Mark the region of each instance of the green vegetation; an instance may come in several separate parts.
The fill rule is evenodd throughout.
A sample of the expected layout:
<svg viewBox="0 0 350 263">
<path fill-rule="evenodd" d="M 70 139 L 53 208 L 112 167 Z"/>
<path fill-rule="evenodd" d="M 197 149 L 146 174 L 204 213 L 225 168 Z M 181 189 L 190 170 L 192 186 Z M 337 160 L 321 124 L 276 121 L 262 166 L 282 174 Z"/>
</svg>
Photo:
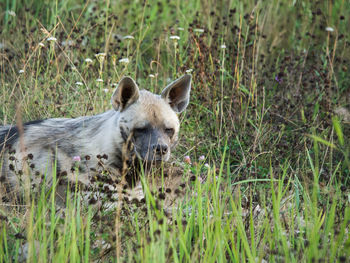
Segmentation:
<svg viewBox="0 0 350 263">
<path fill-rule="evenodd" d="M 1 204 L 0 209 L 0 262 L 19 262 L 23 249 L 28 248 L 27 262 L 277 262 L 348 262 L 350 258 L 350 143 L 349 139 L 350 71 L 350 1 L 222 1 L 204 0 L 182 1 L 89 1 L 75 0 L 53 1 L 25 0 L 0 1 L 0 123 L 6 124 L 52 117 L 73 117 L 99 113 L 110 108 L 110 99 L 114 86 L 123 75 L 129 75 L 136 79 L 140 87 L 159 93 L 169 80 L 191 71 L 193 78 L 190 106 L 182 117 L 181 139 L 174 158 L 180 162 L 188 155 L 184 176 L 190 178 L 182 189 L 187 194 L 168 215 L 161 209 L 163 201 L 144 183 L 145 201 L 142 205 L 124 202 L 123 208 L 96 211 L 81 200 L 78 189 L 73 189 L 64 212 L 56 210 L 53 189 L 45 189 L 27 199 L 24 204 Z"/>
</svg>

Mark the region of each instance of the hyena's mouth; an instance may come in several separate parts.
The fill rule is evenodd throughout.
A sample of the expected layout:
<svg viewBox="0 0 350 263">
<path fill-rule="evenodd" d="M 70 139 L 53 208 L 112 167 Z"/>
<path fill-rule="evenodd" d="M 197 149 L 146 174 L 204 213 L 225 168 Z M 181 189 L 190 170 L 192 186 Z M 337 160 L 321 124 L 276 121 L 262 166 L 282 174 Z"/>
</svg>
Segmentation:
<svg viewBox="0 0 350 263">
<path fill-rule="evenodd" d="M 142 162 L 150 164 L 158 164 L 162 162 L 167 162 L 170 158 L 170 151 L 168 150 L 161 152 L 161 154 L 159 150 L 153 151 L 149 151 L 142 153 L 140 153 L 136 148 L 135 154 L 136 152 L 136 155 Z"/>
</svg>

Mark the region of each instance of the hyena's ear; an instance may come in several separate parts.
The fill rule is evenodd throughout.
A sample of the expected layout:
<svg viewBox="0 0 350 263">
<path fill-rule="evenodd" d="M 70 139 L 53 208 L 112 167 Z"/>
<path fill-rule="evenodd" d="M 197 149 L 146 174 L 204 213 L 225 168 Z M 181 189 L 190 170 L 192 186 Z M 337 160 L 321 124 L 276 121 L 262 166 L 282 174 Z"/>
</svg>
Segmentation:
<svg viewBox="0 0 350 263">
<path fill-rule="evenodd" d="M 179 113 L 185 110 L 188 105 L 190 96 L 191 84 L 191 75 L 187 74 L 179 78 L 171 83 L 162 91 L 161 96 L 163 99 L 167 101 L 175 112 Z"/>
<path fill-rule="evenodd" d="M 139 89 L 137 85 L 134 80 L 130 77 L 123 77 L 120 81 L 117 87 L 112 96 L 111 101 L 113 108 L 117 111 L 122 111 L 139 99 Z"/>
</svg>

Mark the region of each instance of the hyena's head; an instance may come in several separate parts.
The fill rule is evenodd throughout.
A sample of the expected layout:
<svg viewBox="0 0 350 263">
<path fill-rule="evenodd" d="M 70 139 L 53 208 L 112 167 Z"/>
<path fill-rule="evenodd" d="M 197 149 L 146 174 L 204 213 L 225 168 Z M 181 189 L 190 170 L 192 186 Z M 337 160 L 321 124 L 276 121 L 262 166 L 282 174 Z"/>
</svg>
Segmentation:
<svg viewBox="0 0 350 263">
<path fill-rule="evenodd" d="M 137 85 L 133 79 L 129 77 L 124 77 L 119 83 L 111 99 L 112 104 L 115 110 L 120 112 L 119 123 L 118 127 L 120 134 L 124 141 L 131 139 L 134 145 L 134 150 L 137 156 L 144 162 L 163 161 L 167 161 L 170 156 L 171 150 L 175 145 L 178 139 L 179 125 L 179 120 L 177 114 L 185 110 L 189 102 L 190 91 L 191 87 L 191 75 L 185 75 L 166 86 L 160 95 L 154 94 L 145 90 L 140 91 Z"/>
</svg>

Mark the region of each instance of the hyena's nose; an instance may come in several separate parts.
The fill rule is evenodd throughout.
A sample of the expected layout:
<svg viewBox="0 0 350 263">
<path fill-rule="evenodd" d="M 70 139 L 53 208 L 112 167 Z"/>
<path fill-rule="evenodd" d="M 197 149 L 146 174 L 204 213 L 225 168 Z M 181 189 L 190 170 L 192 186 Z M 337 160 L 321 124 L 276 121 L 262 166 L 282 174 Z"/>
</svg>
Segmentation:
<svg viewBox="0 0 350 263">
<path fill-rule="evenodd" d="M 157 144 L 159 145 L 155 145 L 154 144 L 153 149 L 157 155 L 165 155 L 168 151 L 168 146 L 164 144 L 161 145 Z"/>
</svg>

